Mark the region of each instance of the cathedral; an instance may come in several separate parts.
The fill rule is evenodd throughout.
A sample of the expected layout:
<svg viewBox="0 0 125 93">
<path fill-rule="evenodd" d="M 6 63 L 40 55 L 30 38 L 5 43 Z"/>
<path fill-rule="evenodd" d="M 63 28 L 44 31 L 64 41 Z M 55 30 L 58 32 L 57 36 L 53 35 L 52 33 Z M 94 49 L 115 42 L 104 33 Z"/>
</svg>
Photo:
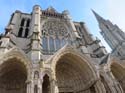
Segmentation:
<svg viewBox="0 0 125 93">
<path fill-rule="evenodd" d="M 31 13 L 24 13 L 18 10 L 13 13 L 5 29 L 5 33 L 0 35 L 0 93 L 125 93 L 125 33 L 116 25 L 112 24 L 112 21 L 106 20 L 100 16 L 94 11 L 92 11 L 96 18 L 99 25 L 101 34 L 112 49 L 111 53 L 108 53 L 105 48 L 101 43 L 101 42 L 97 37 L 95 38 L 89 31 L 86 26 L 85 22 L 77 22 L 72 20 L 68 11 L 66 10 L 60 13 L 56 11 L 52 6 L 44 10 L 38 5 L 35 5 Z"/>
</svg>

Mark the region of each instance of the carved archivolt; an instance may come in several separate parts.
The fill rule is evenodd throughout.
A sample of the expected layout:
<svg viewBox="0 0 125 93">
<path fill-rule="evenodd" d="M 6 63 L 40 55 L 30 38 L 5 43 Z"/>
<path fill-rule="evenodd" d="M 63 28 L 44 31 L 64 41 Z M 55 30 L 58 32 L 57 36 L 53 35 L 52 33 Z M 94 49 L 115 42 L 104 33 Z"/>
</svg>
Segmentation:
<svg viewBox="0 0 125 93">
<path fill-rule="evenodd" d="M 78 52 L 77 52 L 71 48 L 70 50 L 70 48 L 62 51 L 58 51 L 62 53 L 60 53 L 54 56 L 52 60 L 50 61 L 52 61 L 52 65 L 51 66 L 54 73 L 54 77 L 56 81 L 57 79 L 57 84 L 60 92 L 64 92 L 67 91 L 71 92 L 75 91 L 80 93 L 80 91 L 83 92 L 89 93 L 89 91 L 92 91 L 91 87 L 95 87 L 94 91 L 95 91 L 98 93 L 101 93 L 102 93 L 103 89 L 102 90 L 102 85 L 101 85 L 96 82 L 100 82 L 98 81 L 98 77 L 95 71 L 95 69 L 90 62 L 90 61 L 87 56 L 83 56 Z M 96 86 L 101 86 L 99 87 L 100 91 L 98 92 L 95 90 L 97 89 L 97 87 Z"/>
<path fill-rule="evenodd" d="M 23 91 L 23 93 L 27 93 L 26 92 L 26 82 L 30 80 L 31 76 L 31 67 L 32 67 L 31 63 L 26 57 L 24 53 L 23 54 L 21 50 L 17 48 L 14 48 L 10 50 L 1 56 L 0 61 L 0 89 L 1 93 L 22 93 L 21 91 Z"/>
<path fill-rule="evenodd" d="M 0 57 L 0 66 L 5 62 L 10 60 L 11 59 L 17 59 L 18 61 L 26 66 L 27 73 L 28 75 L 28 80 L 30 77 L 30 75 L 32 67 L 32 62 L 30 62 L 30 61 L 27 57 L 26 55 L 25 57 L 25 55 L 22 50 L 21 50 L 17 48 L 14 48 L 10 50 L 6 53 Z"/>
<path fill-rule="evenodd" d="M 120 64 L 117 62 L 112 62 L 112 64 L 110 66 L 111 71 L 113 75 L 120 85 L 119 84 L 119 88 L 122 87 L 122 88 L 125 93 L 125 67 Z M 121 89 L 119 90 L 121 91 Z M 121 92 L 121 93 L 122 93 L 123 92 Z"/>
</svg>

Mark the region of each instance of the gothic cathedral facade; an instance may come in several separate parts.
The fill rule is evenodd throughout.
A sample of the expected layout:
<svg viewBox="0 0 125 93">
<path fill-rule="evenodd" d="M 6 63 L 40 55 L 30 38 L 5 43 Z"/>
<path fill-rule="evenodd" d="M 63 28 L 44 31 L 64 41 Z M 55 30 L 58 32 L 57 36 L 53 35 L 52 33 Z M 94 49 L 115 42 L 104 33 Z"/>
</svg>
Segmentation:
<svg viewBox="0 0 125 93">
<path fill-rule="evenodd" d="M 52 6 L 43 11 L 39 5 L 34 5 L 32 13 L 24 13 L 18 10 L 13 13 L 9 22 L 5 30 L 5 34 L 0 35 L 0 93 L 125 93 L 125 34 L 118 26 L 113 24 L 108 20 L 104 19 L 95 12 L 93 12 L 99 24 L 101 30 L 101 34 L 112 49 L 112 53 L 107 53 L 105 47 L 103 46 L 98 38 L 94 38 L 92 34 L 88 30 L 84 22 L 76 22 L 72 20 L 70 16 L 68 11 L 66 10 L 61 13 L 57 12 Z"/>
</svg>

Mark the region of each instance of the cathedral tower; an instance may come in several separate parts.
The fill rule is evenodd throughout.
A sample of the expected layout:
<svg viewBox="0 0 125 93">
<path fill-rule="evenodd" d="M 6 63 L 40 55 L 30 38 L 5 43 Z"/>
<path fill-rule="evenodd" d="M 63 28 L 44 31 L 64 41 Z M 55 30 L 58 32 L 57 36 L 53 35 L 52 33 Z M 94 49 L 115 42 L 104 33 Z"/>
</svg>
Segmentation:
<svg viewBox="0 0 125 93">
<path fill-rule="evenodd" d="M 125 68 L 124 70 L 125 65 L 121 66 L 122 60 L 118 59 L 119 61 L 116 60 L 117 57 L 111 58 L 110 54 L 107 54 L 104 46 L 100 44 L 101 41 L 93 36 L 88 30 L 84 22 L 77 22 L 72 20 L 68 11 L 66 10 L 60 13 L 56 11 L 52 6 L 44 10 L 39 5 L 35 5 L 31 13 L 24 13 L 20 11 L 15 11 L 12 16 L 10 21 L 5 30 L 5 34 L 0 35 L 0 93 L 124 93 L 125 89 Z M 118 27 L 116 27 L 109 22 L 105 20 L 99 16 L 94 12 L 100 24 L 100 28 L 103 30 L 102 32 L 106 38 L 113 50 L 119 46 L 123 49 L 124 40 L 124 36 L 123 32 L 120 32 Z M 117 30 L 115 34 L 111 29 Z"/>
<path fill-rule="evenodd" d="M 101 34 L 104 38 L 111 48 L 112 50 L 112 54 L 118 56 L 122 58 L 125 57 L 125 34 L 118 26 L 113 24 L 108 20 L 103 19 L 102 17 L 98 15 L 94 10 L 93 12 L 99 24 L 99 28 L 101 29 L 101 33 L 100 31 Z"/>
</svg>

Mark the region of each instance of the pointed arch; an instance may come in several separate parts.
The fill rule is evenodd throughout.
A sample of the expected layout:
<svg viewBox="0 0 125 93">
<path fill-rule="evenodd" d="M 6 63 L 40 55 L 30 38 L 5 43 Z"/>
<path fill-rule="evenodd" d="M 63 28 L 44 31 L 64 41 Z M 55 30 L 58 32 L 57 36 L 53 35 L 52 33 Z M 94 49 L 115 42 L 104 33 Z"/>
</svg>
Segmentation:
<svg viewBox="0 0 125 93">
<path fill-rule="evenodd" d="M 25 59 L 27 58 L 23 55 L 22 54 L 19 50 L 17 50 L 15 49 L 17 48 L 13 49 L 9 51 L 0 58 L 0 84 L 2 88 L 0 88 L 0 92 L 1 90 L 2 92 L 3 93 L 13 92 L 26 93 L 26 85 L 27 87 L 26 81 L 29 80 L 30 75 L 31 71 L 30 72 L 31 68 L 31 65 L 28 59 Z"/>
<path fill-rule="evenodd" d="M 24 26 L 25 21 L 24 17 L 21 21 L 21 22 L 20 26 Z"/>
<path fill-rule="evenodd" d="M 53 71 L 51 69 L 47 68 L 42 71 L 42 76 L 43 76 L 48 75 L 51 81 L 53 78 Z M 42 78 L 43 78 L 44 77 L 42 77 Z"/>
<path fill-rule="evenodd" d="M 51 89 L 50 80 L 50 78 L 46 73 L 43 78 L 42 89 L 42 93 L 50 93 Z"/>
<path fill-rule="evenodd" d="M 0 60 L 0 91 L 2 91 L 2 93 L 15 92 L 26 93 L 26 87 L 27 89 L 26 85 L 27 87 L 26 83 L 27 81 L 29 82 L 31 78 L 31 72 L 32 64 L 29 59 L 25 56 L 25 53 L 21 50 L 19 48 L 15 47 L 16 48 L 13 48 L 6 52 L 5 54 L 1 55 Z M 1 82 L 5 81 L 4 82 L 4 83 Z"/>
<path fill-rule="evenodd" d="M 26 27 L 29 27 L 30 23 L 30 19 L 28 19 L 26 25 Z"/>
<path fill-rule="evenodd" d="M 21 27 L 19 28 L 18 37 L 22 37 L 23 31 L 23 27 Z"/>
<path fill-rule="evenodd" d="M 32 67 L 32 63 L 27 57 L 26 55 L 25 57 L 25 53 L 20 49 L 16 47 L 15 47 L 11 49 L 7 52 L 5 54 L 1 55 L 0 60 L 0 66 L 4 63 L 8 61 L 9 60 L 14 59 L 19 61 L 20 63 L 25 65 L 27 72 L 28 76 L 27 79 L 31 78 L 30 77 L 30 75 Z"/>
<path fill-rule="evenodd" d="M 123 66 L 119 63 L 114 61 L 114 62 L 111 63 L 110 66 L 111 71 L 114 77 L 117 81 L 117 83 L 118 81 L 120 85 L 117 86 L 121 89 L 121 92 L 123 88 L 124 93 L 125 91 L 125 67 Z M 113 61 L 113 60 L 112 59 L 112 61 Z M 121 86 L 121 87 L 120 88 L 120 86 Z M 122 89 L 121 88 L 122 86 Z"/>
<path fill-rule="evenodd" d="M 92 88 L 96 88 L 93 90 L 97 90 L 95 85 L 96 85 L 97 76 L 95 72 L 95 70 L 91 63 L 90 62 L 89 58 L 86 57 L 88 56 L 83 56 L 78 52 L 77 52 L 71 48 L 72 49 L 68 48 L 70 49 L 66 49 L 61 51 L 56 55 L 55 56 L 52 61 L 52 66 L 51 66 L 53 70 L 55 78 L 56 81 L 57 79 L 57 83 L 59 91 L 60 92 L 80 92 L 78 93 L 83 92 L 87 92 L 91 91 Z M 95 87 L 92 87 L 93 86 Z"/>
<path fill-rule="evenodd" d="M 52 86 L 53 77 L 53 73 L 51 69 L 49 68 L 47 68 L 43 70 L 42 73 L 42 77 L 41 77 L 43 81 L 42 84 L 42 93 L 51 93 L 53 90 L 53 86 L 52 88 L 53 84 Z"/>
<path fill-rule="evenodd" d="M 78 58 L 82 61 L 78 63 L 83 65 L 85 62 L 86 66 L 87 64 L 88 66 L 94 75 L 95 78 L 96 76 L 95 71 L 96 73 L 96 71 L 92 63 L 92 60 L 86 56 L 84 54 L 84 56 L 80 53 L 75 50 L 72 46 L 67 45 L 65 46 L 61 49 L 60 49 L 56 55 L 55 54 L 52 60 L 51 59 L 52 63 L 51 61 L 52 65 L 51 63 L 52 67 L 51 65 L 53 71 L 55 71 L 56 66 L 59 60 L 63 57 L 67 55 L 69 55 L 77 59 Z"/>
</svg>

